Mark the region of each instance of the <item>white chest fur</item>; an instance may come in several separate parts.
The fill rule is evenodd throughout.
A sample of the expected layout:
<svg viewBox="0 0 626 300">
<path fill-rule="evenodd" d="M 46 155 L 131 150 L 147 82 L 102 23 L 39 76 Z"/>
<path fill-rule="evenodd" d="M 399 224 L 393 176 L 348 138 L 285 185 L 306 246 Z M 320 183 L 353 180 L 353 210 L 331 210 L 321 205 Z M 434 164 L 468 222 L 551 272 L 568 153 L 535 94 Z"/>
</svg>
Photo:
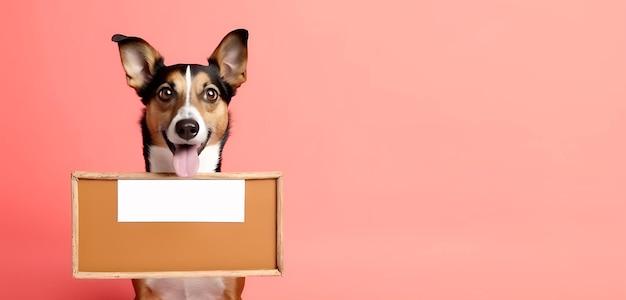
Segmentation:
<svg viewBox="0 0 626 300">
<path fill-rule="evenodd" d="M 160 296 L 162 300 L 213 300 L 221 299 L 224 292 L 224 284 L 221 278 L 174 278 L 170 279 L 149 279 L 145 281 L 147 285 L 152 291 Z M 173 173 L 174 171 L 172 160 L 173 156 L 171 152 L 168 148 L 151 146 L 149 160 L 151 168 L 151 172 L 160 172 Z M 219 149 L 218 145 L 204 147 L 205 148 L 200 155 L 200 162 L 199 173 L 209 173 L 214 172 L 220 157 Z"/>
</svg>

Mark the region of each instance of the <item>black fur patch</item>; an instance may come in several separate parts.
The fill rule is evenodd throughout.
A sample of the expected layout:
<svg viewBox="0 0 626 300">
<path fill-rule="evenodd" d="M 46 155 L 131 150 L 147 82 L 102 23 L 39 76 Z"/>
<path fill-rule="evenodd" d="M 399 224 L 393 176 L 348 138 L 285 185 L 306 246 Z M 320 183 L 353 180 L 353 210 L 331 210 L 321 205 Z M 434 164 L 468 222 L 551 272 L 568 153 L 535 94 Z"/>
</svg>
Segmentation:
<svg viewBox="0 0 626 300">
<path fill-rule="evenodd" d="M 150 154 L 150 146 L 153 145 L 151 137 L 146 121 L 146 109 L 143 109 L 143 113 L 140 122 L 141 129 L 142 133 L 143 147 L 143 155 L 145 164 L 145 168 L 146 172 L 150 172 L 151 168 L 149 160 Z"/>
<path fill-rule="evenodd" d="M 221 172 L 222 158 L 222 153 L 225 145 L 230 135 L 231 124 L 230 119 L 230 112 L 228 113 L 229 117 L 229 121 L 228 124 L 221 141 L 220 142 L 220 154 L 217 165 L 216 166 L 215 172 Z"/>
</svg>

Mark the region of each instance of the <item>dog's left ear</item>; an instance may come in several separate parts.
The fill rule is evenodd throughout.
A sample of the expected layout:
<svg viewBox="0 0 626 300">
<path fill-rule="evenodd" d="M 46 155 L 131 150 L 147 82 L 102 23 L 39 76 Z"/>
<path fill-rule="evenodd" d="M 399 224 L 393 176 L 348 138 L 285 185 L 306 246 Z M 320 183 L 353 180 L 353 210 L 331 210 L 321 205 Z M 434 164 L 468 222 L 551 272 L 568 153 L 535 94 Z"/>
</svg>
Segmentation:
<svg viewBox="0 0 626 300">
<path fill-rule="evenodd" d="M 248 31 L 244 29 L 238 29 L 230 32 L 224 37 L 209 59 L 209 64 L 216 64 L 219 68 L 221 77 L 232 87 L 234 91 L 242 84 L 246 81 L 246 75 L 247 59 L 248 55 L 247 50 Z"/>
</svg>

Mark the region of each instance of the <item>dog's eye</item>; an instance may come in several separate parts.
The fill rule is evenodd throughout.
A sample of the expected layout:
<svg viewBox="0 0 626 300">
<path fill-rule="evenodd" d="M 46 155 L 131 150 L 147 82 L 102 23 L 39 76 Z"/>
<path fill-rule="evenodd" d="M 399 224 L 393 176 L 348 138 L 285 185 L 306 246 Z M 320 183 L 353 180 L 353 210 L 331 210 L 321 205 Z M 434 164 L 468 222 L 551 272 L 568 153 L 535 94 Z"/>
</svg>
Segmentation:
<svg viewBox="0 0 626 300">
<path fill-rule="evenodd" d="M 174 93 L 173 92 L 171 88 L 167 87 L 163 87 L 163 88 L 159 90 L 158 95 L 159 99 L 163 101 L 168 101 L 173 98 Z"/>
<path fill-rule="evenodd" d="M 217 100 L 219 96 L 218 92 L 213 88 L 206 88 L 204 94 L 204 100 L 209 102 L 213 102 Z"/>
</svg>

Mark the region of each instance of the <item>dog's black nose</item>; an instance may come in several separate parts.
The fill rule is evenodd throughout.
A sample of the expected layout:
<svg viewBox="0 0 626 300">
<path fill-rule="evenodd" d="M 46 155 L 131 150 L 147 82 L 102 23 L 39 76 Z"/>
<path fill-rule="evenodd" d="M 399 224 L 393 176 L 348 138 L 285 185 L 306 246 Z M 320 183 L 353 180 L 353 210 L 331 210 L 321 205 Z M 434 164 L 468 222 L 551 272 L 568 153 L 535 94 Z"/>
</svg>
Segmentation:
<svg viewBox="0 0 626 300">
<path fill-rule="evenodd" d="M 199 130 L 199 126 L 198 122 L 192 119 L 184 119 L 179 121 L 178 121 L 175 126 L 176 133 L 182 138 L 186 140 L 189 140 L 193 138 L 197 135 Z"/>
</svg>

